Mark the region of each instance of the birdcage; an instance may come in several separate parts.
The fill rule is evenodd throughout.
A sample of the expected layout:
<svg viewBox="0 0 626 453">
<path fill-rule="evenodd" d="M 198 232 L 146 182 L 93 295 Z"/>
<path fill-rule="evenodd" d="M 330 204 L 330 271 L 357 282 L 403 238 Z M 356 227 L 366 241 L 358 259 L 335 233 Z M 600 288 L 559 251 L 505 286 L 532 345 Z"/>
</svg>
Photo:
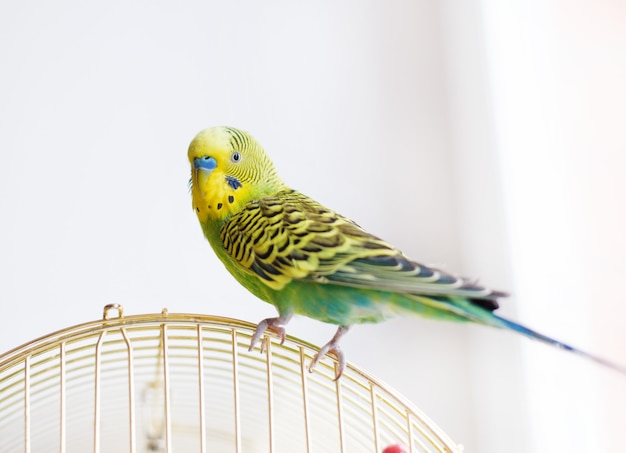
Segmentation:
<svg viewBox="0 0 626 453">
<path fill-rule="evenodd" d="M 461 447 L 456 445 L 422 413 L 394 392 L 363 371 L 348 365 L 341 379 L 334 381 L 335 363 L 331 357 L 324 358 L 312 374 L 306 368 L 317 349 L 311 345 L 290 337 L 282 344 L 272 335 L 265 337 L 267 353 L 249 352 L 248 347 L 254 328 L 252 324 L 219 317 L 162 312 L 158 314 L 125 316 L 120 305 L 105 306 L 103 319 L 71 327 L 33 341 L 0 356 L 0 452 L 220 452 L 296 452 L 381 452 L 390 444 L 403 444 L 407 452 L 461 452 Z"/>
</svg>

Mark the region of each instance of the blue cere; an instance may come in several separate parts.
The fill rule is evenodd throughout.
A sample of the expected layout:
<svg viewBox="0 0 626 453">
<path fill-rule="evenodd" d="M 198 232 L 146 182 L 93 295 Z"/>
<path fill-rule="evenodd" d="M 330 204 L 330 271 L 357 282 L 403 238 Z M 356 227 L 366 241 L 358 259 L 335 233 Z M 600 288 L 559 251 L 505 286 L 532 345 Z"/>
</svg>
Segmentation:
<svg viewBox="0 0 626 453">
<path fill-rule="evenodd" d="M 217 164 L 216 160 L 212 157 L 208 156 L 204 156 L 202 157 L 198 157 L 194 158 L 194 160 L 193 164 L 195 169 L 199 169 L 212 170 L 216 168 Z"/>
</svg>

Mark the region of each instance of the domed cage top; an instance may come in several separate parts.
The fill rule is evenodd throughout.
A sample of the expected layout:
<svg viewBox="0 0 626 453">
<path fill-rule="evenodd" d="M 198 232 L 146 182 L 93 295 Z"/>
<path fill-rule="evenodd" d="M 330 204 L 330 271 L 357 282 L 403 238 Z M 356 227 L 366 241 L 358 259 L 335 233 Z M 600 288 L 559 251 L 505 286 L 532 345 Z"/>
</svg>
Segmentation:
<svg viewBox="0 0 626 453">
<path fill-rule="evenodd" d="M 62 330 L 26 344 L 0 356 L 0 451 L 29 453 L 41 451 L 78 452 L 253 452 L 381 452 L 390 445 L 402 445 L 406 453 L 429 452 L 461 452 L 462 447 L 456 445 L 421 412 L 368 374 L 348 364 L 342 378 L 334 382 L 336 361 L 326 356 L 311 374 L 306 367 L 318 349 L 291 336 L 282 344 L 273 336 L 265 335 L 266 353 L 247 352 L 255 326 L 241 321 L 210 316 L 168 313 L 124 316 L 121 305 L 105 307 L 103 319 Z"/>
</svg>

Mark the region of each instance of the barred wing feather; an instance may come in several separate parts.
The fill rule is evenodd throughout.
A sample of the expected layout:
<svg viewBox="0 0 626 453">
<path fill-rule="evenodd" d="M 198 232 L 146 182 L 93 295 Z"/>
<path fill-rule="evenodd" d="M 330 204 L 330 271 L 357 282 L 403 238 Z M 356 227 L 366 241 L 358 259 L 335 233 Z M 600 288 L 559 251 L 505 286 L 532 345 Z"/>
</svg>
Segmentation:
<svg viewBox="0 0 626 453">
<path fill-rule="evenodd" d="M 318 283 L 427 296 L 455 296 L 465 298 L 492 311 L 498 307 L 496 299 L 506 295 L 482 287 L 468 280 L 409 260 L 400 251 L 376 236 L 369 234 L 352 221 L 324 207 L 301 193 L 291 190 L 285 190 L 273 196 L 267 196 L 251 202 L 241 211 L 233 216 L 222 228 L 220 237 L 226 250 L 246 272 L 257 277 L 271 288 L 279 290 L 293 280 L 314 281 Z"/>
</svg>

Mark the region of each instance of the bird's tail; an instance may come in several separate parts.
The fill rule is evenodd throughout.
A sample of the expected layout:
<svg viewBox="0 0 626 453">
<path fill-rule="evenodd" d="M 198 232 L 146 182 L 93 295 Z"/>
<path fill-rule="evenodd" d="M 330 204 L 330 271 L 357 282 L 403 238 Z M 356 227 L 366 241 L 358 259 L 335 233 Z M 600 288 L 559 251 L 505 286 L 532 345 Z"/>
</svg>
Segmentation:
<svg viewBox="0 0 626 453">
<path fill-rule="evenodd" d="M 589 353 L 552 338 L 510 320 L 503 318 L 492 313 L 492 315 L 498 322 L 499 327 L 511 329 L 529 338 L 534 339 L 571 352 L 586 358 L 606 367 L 610 368 L 622 374 L 626 375 L 626 367 L 614 363 L 605 359 Z"/>
</svg>

